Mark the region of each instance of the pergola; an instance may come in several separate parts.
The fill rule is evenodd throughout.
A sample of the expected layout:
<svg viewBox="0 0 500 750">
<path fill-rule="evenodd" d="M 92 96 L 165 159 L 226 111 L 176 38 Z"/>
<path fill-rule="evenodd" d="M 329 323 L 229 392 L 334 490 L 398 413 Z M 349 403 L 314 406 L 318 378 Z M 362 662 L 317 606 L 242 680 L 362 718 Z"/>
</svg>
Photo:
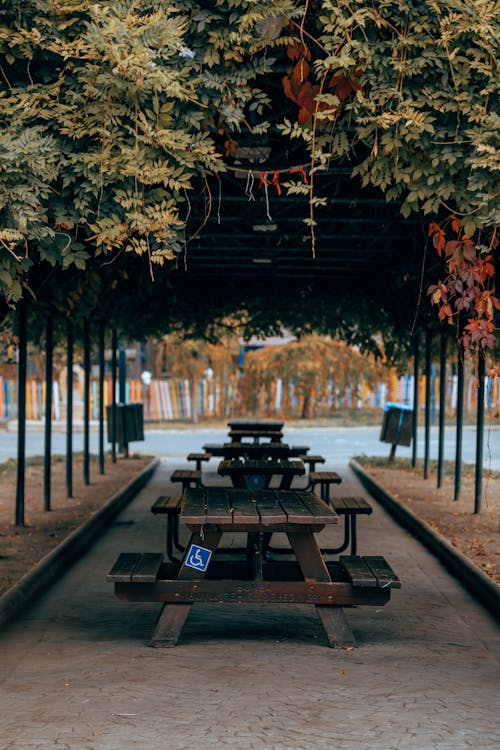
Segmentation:
<svg viewBox="0 0 500 750">
<path fill-rule="evenodd" d="M 433 338 L 440 336 L 440 403 L 444 403 L 444 390 L 449 327 L 436 325 L 425 301 L 419 306 L 422 279 L 422 250 L 425 240 L 419 219 L 403 220 L 399 205 L 389 203 L 375 191 L 362 190 L 347 168 L 336 167 L 316 176 L 316 193 L 326 201 L 315 213 L 314 241 L 305 220 L 310 212 L 308 196 L 287 196 L 280 188 L 284 167 L 278 165 L 281 152 L 261 143 L 231 165 L 226 175 L 205 182 L 192 201 L 189 226 L 193 235 L 174 264 L 152 282 L 141 272 L 125 285 L 118 296 L 102 302 L 103 308 L 115 307 L 111 338 L 113 389 L 113 416 L 116 412 L 116 387 L 120 365 L 117 341 L 117 326 L 125 333 L 132 321 L 130 306 L 152 307 L 161 318 L 174 308 L 162 308 L 167 287 L 187 320 L 195 312 L 198 319 L 223 310 L 239 310 L 250 305 L 258 324 L 290 314 L 296 322 L 303 315 L 305 324 L 324 330 L 336 327 L 330 316 L 355 318 L 361 310 L 372 310 L 375 324 L 381 322 L 380 305 L 384 306 L 385 319 L 412 342 L 414 361 L 414 413 L 418 414 L 418 377 L 421 370 L 423 345 L 424 372 L 430 372 Z M 89 483 L 89 428 L 91 335 L 96 333 L 99 367 L 99 470 L 104 474 L 104 418 L 103 399 L 105 328 L 105 315 L 84 320 L 77 333 L 82 339 L 84 355 L 84 480 Z M 19 361 L 19 394 L 18 475 L 16 523 L 24 523 L 25 407 L 23 400 L 27 341 L 26 306 L 19 307 L 20 356 Z M 46 318 L 45 480 L 44 485 L 45 507 L 50 510 L 51 419 L 53 321 L 50 311 Z M 480 511 L 482 488 L 482 463 L 484 411 L 483 377 L 479 378 L 478 398 L 475 513 Z M 459 498 L 461 478 L 463 383 L 463 358 L 458 355 L 458 392 L 456 436 L 455 499 Z M 72 381 L 68 378 L 67 451 L 66 457 L 68 497 L 72 492 Z M 428 478 L 430 455 L 430 377 L 426 382 L 424 475 Z M 442 481 L 444 458 L 444 409 L 439 410 L 438 487 Z M 75 331 L 71 320 L 67 321 L 67 368 L 71 374 Z M 413 422 L 413 465 L 417 459 L 417 418 Z M 291 161 L 286 169 L 305 168 L 302 163 Z M 112 460 L 116 460 L 116 443 L 112 442 Z"/>
<path fill-rule="evenodd" d="M 363 347 L 375 331 L 392 330 L 392 338 L 413 349 L 416 384 L 423 354 L 424 369 L 429 373 L 433 340 L 440 337 L 440 371 L 442 388 L 452 328 L 439 324 L 426 299 L 426 289 L 433 276 L 434 256 L 426 255 L 427 218 L 413 212 L 408 220 L 401 216 L 401 202 L 388 201 L 381 190 L 361 184 L 352 170 L 374 148 L 358 136 L 339 157 L 319 166 L 302 138 L 283 137 L 278 128 L 285 117 L 297 123 L 298 103 L 286 94 L 283 79 L 291 62 L 283 49 L 272 69 L 257 83 L 271 101 L 268 131 L 253 131 L 252 111 L 245 112 L 249 126 L 234 135 L 211 124 L 211 134 L 224 158 L 225 171 L 217 175 L 197 177 L 198 183 L 185 196 L 182 218 L 186 228 L 184 245 L 173 261 L 156 270 L 149 268 L 146 259 L 116 252 L 117 258 L 91 258 L 84 273 L 51 268 L 46 264 L 32 270 L 28 282 L 37 299 L 38 330 L 45 338 L 47 351 L 45 501 L 50 508 L 50 431 L 53 328 L 67 337 L 68 373 L 71 369 L 75 336 L 83 342 L 85 379 L 84 431 L 84 472 L 88 480 L 90 349 L 93 336 L 98 342 L 101 392 L 104 373 L 105 329 L 112 330 L 113 379 L 118 371 L 117 332 L 129 331 L 134 338 L 160 330 L 175 319 L 199 332 L 217 315 L 248 310 L 250 323 L 257 330 L 283 325 L 337 335 L 349 333 Z M 64 299 L 60 286 L 78 287 L 82 299 L 91 287 L 87 273 L 100 277 L 100 287 L 77 321 L 72 319 L 72 308 L 55 318 L 54 289 Z M 479 512 L 482 482 L 482 457 L 484 357 L 478 358 L 477 471 L 475 509 Z M 25 412 L 22 395 L 19 404 L 18 510 L 15 521 L 23 523 Z M 456 497 L 460 491 L 463 378 L 463 357 L 459 352 L 456 451 Z M 24 302 L 19 305 L 19 393 L 23 394 L 26 375 L 27 310 Z M 424 473 L 429 471 L 430 416 L 429 392 L 426 399 Z M 442 478 L 444 447 L 444 410 L 440 410 L 438 484 Z M 68 405 L 68 493 L 71 494 L 71 401 Z M 100 467 L 104 470 L 104 414 L 100 397 Z M 383 39 L 379 59 L 381 72 L 392 63 Z M 343 101 L 355 91 L 356 69 L 343 81 L 352 84 Z M 284 187 L 290 181 L 301 183 L 305 193 Z M 350 136 L 348 120 L 341 120 L 338 129 Z M 176 65 L 186 63 L 185 53 L 173 56 Z M 415 463 L 417 420 L 414 420 L 413 459 Z M 226 91 L 217 106 L 219 115 L 226 103 Z M 414 408 L 419 409 L 418 392 L 415 387 Z M 304 53 L 304 23 L 300 34 Z M 193 44 L 199 39 L 199 30 L 193 36 Z M 338 125 L 327 121 L 326 128 Z"/>
</svg>

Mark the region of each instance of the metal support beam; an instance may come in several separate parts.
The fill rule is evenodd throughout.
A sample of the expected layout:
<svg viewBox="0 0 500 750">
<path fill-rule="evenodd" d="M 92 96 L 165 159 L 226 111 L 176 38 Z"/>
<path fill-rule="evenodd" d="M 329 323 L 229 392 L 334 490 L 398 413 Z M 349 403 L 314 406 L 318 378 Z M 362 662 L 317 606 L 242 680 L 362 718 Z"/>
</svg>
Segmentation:
<svg viewBox="0 0 500 750">
<path fill-rule="evenodd" d="M 116 464 L 116 429 L 117 425 L 116 412 L 116 396 L 117 374 L 117 334 L 116 330 L 112 330 L 112 344 L 111 363 L 112 385 L 111 420 L 112 418 L 111 431 L 111 444 L 112 462 Z"/>
<path fill-rule="evenodd" d="M 477 400 L 476 445 L 475 485 L 475 492 L 474 513 L 477 514 L 481 512 L 482 498 L 483 456 L 484 430 L 485 400 L 485 356 L 483 351 L 479 349 L 478 358 L 478 387 Z"/>
<path fill-rule="evenodd" d="M 22 299 L 18 307 L 18 429 L 17 452 L 17 471 L 15 517 L 15 525 L 25 526 L 25 492 L 26 428 L 26 391 L 27 369 L 27 303 Z"/>
<path fill-rule="evenodd" d="M 418 421 L 419 407 L 419 378 L 420 356 L 420 336 L 417 331 L 414 338 L 414 373 L 413 396 L 413 425 L 412 448 L 412 466 L 416 467 L 417 458 Z"/>
<path fill-rule="evenodd" d="M 440 342 L 440 366 L 439 409 L 439 426 L 438 449 L 437 480 L 437 488 L 441 487 L 443 478 L 444 460 L 445 431 L 446 397 L 446 353 L 447 337 L 444 327 L 441 331 Z"/>
<path fill-rule="evenodd" d="M 53 383 L 53 316 L 49 314 L 46 320 L 45 371 L 45 429 L 44 452 L 44 511 L 51 511 L 51 460 L 52 424 L 52 405 Z"/>
<path fill-rule="evenodd" d="M 89 448 L 90 438 L 89 430 L 90 414 L 90 324 L 88 319 L 84 319 L 83 339 L 84 357 L 84 405 L 83 422 L 84 434 L 83 457 L 83 478 L 86 485 L 90 484 L 90 452 Z"/>
<path fill-rule="evenodd" d="M 72 321 L 68 319 L 67 324 L 67 389 L 66 440 L 66 478 L 67 498 L 73 498 L 73 371 L 74 349 L 74 337 Z"/>
<path fill-rule="evenodd" d="M 460 497 L 462 472 L 462 454 L 463 432 L 463 415 L 464 393 L 464 355 L 463 348 L 459 345 L 457 355 L 457 397 L 456 420 L 456 435 L 455 458 L 455 479 L 454 500 L 458 501 Z"/>
<path fill-rule="evenodd" d="M 105 333 L 104 322 L 102 319 L 99 324 L 99 471 L 102 476 L 105 472 L 104 429 L 104 389 L 105 367 Z"/>
<path fill-rule="evenodd" d="M 425 435 L 424 458 L 424 478 L 427 479 L 429 475 L 430 443 L 431 402 L 431 380 L 432 376 L 431 371 L 431 354 L 432 336 L 430 331 L 426 329 L 425 346 L 425 373 L 426 377 L 425 396 Z"/>
</svg>

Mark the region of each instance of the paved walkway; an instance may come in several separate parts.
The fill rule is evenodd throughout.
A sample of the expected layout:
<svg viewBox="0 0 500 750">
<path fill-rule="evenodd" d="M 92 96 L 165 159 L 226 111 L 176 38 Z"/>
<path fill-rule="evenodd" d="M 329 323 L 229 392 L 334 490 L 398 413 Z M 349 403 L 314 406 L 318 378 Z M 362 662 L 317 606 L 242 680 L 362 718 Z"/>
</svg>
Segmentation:
<svg viewBox="0 0 500 750">
<path fill-rule="evenodd" d="M 119 603 L 104 576 L 120 551 L 162 550 L 164 521 L 148 512 L 153 499 L 168 490 L 168 477 L 175 465 L 164 460 L 148 486 L 111 525 L 107 533 L 37 603 L 0 635 L 0 750 L 126 750 L 218 748 L 276 750 L 498 750 L 500 742 L 498 691 L 500 684 L 500 630 L 495 622 L 422 546 L 401 529 L 377 506 L 370 518 L 360 520 L 360 550 L 367 554 L 384 554 L 404 582 L 385 607 L 349 609 L 347 615 L 360 647 L 350 652 L 329 649 L 314 608 L 306 605 L 194 605 L 176 649 L 150 649 L 146 645 L 161 605 Z M 342 465 L 345 494 L 365 494 L 354 476 Z M 322 541 L 332 541 L 341 529 L 324 531 Z"/>
</svg>

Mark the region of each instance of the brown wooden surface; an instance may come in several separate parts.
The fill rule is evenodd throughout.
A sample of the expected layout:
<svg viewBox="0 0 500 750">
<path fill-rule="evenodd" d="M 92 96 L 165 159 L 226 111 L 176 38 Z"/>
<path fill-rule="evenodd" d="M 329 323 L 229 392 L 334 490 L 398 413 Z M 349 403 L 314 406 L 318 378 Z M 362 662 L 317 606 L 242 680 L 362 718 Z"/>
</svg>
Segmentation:
<svg viewBox="0 0 500 750">
<path fill-rule="evenodd" d="M 191 538 L 180 565 L 162 563 L 162 555 L 127 553 L 121 555 L 108 576 L 115 584 L 116 596 L 127 601 L 159 601 L 164 605 L 151 640 L 152 646 L 174 646 L 177 642 L 193 602 L 311 603 L 316 607 L 330 645 L 347 648 L 356 646 L 354 638 L 341 607 L 358 604 L 383 605 L 390 599 L 390 587 L 401 584 L 383 557 L 343 557 L 340 563 L 326 564 L 313 533 L 328 523 L 335 523 L 339 519 L 334 510 L 309 491 L 249 490 L 214 487 L 209 488 L 187 488 L 182 496 L 180 520 L 192 528 Z M 263 555 L 263 540 L 276 530 L 285 531 L 297 562 L 267 562 Z M 222 536 L 227 531 L 247 532 L 247 547 L 242 549 L 240 559 L 214 559 Z M 188 565 L 192 543 L 212 552 L 206 571 Z M 170 500 L 165 500 L 162 505 L 169 506 Z M 268 580 L 271 574 L 279 579 Z"/>
<path fill-rule="evenodd" d="M 269 430 L 281 431 L 284 426 L 284 421 L 267 420 L 248 418 L 239 418 L 241 419 L 230 420 L 227 424 L 231 430 L 238 430 L 236 429 L 245 430 L 245 429 L 254 431 L 265 430 Z"/>
<path fill-rule="evenodd" d="M 248 442 L 232 442 L 230 443 L 225 443 L 216 451 L 216 455 L 222 456 L 226 459 L 237 458 L 244 458 L 256 460 L 266 458 L 289 458 L 291 454 L 291 450 L 289 444 L 278 442 L 252 443 Z"/>
<path fill-rule="evenodd" d="M 151 507 L 151 512 L 154 514 L 158 514 L 169 513 L 181 508 L 180 507 L 181 497 L 180 495 L 178 496 L 159 496 L 155 502 Z"/>
<path fill-rule="evenodd" d="M 160 615 L 151 640 L 150 645 L 157 647 L 167 647 L 176 645 L 183 627 L 188 616 L 192 603 L 171 604 L 165 604 Z M 180 567 L 177 577 L 177 581 L 198 579 L 204 577 L 205 573 L 188 566 L 184 563 L 192 543 L 210 549 L 214 553 L 222 535 L 219 530 L 208 530 L 202 535 L 194 532 L 186 549 L 186 554 Z"/>
<path fill-rule="evenodd" d="M 229 436 L 233 442 L 238 442 L 246 438 L 251 438 L 255 440 L 268 439 L 274 442 L 280 442 L 283 436 L 282 430 L 270 429 L 241 429 L 238 428 L 230 430 Z"/>
<path fill-rule="evenodd" d="M 180 580 L 159 580 L 154 585 L 117 583 L 115 588 L 117 597 L 125 601 L 151 601 L 181 603 L 203 602 L 226 603 L 260 602 L 267 603 L 308 603 L 318 605 L 327 605 L 350 606 L 358 604 L 373 605 L 383 605 L 389 600 L 390 594 L 388 589 L 369 588 L 357 589 L 348 582 L 320 582 L 290 581 L 282 582 L 255 580 L 245 581 L 215 580 L 184 581 Z"/>
<path fill-rule="evenodd" d="M 266 531 L 294 529 L 298 526 L 308 530 L 323 528 L 324 524 L 338 523 L 338 517 L 334 510 L 311 492 L 287 490 L 252 490 L 212 487 L 203 488 L 187 488 L 182 497 L 180 522 L 192 527 L 202 527 L 208 524 L 216 525 L 225 531 L 258 531 L 261 525 Z"/>
<path fill-rule="evenodd" d="M 332 497 L 330 499 L 330 503 L 338 515 L 355 514 L 359 514 L 368 515 L 372 513 L 372 507 L 363 497 Z"/>
<path fill-rule="evenodd" d="M 340 556 L 340 563 L 345 570 L 352 584 L 359 587 L 377 587 L 377 578 L 365 562 L 361 556 Z"/>
<path fill-rule="evenodd" d="M 337 484 L 340 484 L 342 481 L 341 477 L 336 472 L 330 471 L 325 471 L 315 471 L 310 473 L 310 480 L 314 482 L 325 482 Z"/>
<path fill-rule="evenodd" d="M 401 588 L 401 581 L 384 558 L 380 556 L 364 556 L 363 559 L 368 566 L 373 572 L 377 579 L 378 586 L 382 588 L 390 587 L 393 588 Z"/>
<path fill-rule="evenodd" d="M 245 488 L 245 478 L 254 475 L 265 477 L 269 480 L 272 476 L 277 476 L 281 477 L 280 484 L 280 489 L 289 489 L 290 486 L 295 476 L 300 476 L 305 474 L 305 468 L 303 462 L 299 460 L 290 459 L 276 460 L 225 459 L 219 463 L 218 472 L 221 476 L 229 476 L 234 486 L 241 488 Z"/>
</svg>

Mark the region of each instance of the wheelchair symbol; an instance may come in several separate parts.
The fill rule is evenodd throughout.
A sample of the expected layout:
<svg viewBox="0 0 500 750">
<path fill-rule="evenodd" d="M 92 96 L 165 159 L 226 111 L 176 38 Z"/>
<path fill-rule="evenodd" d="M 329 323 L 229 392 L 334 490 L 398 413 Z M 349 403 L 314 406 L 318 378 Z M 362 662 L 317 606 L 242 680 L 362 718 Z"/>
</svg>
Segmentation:
<svg viewBox="0 0 500 750">
<path fill-rule="evenodd" d="M 207 570 L 212 553 L 210 549 L 205 548 L 192 544 L 186 557 L 185 564 L 187 566 L 199 570 L 203 572 Z"/>
</svg>

